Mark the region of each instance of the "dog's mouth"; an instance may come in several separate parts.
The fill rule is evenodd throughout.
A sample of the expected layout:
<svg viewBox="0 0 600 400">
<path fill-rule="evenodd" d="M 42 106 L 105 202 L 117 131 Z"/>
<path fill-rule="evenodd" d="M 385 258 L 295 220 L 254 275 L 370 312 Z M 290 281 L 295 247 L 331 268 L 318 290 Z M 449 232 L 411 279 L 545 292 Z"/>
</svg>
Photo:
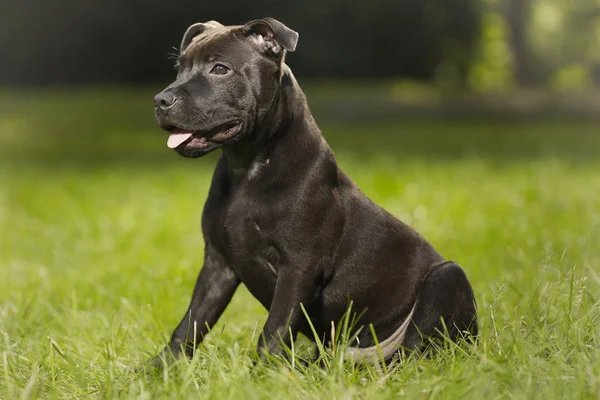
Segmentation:
<svg viewBox="0 0 600 400">
<path fill-rule="evenodd" d="M 183 130 L 173 126 L 164 127 L 170 134 L 166 145 L 171 149 L 191 151 L 198 151 L 211 150 L 214 148 L 222 146 L 234 138 L 241 130 L 242 126 L 241 122 L 236 121 L 221 126 L 209 132 L 196 132 Z"/>
</svg>

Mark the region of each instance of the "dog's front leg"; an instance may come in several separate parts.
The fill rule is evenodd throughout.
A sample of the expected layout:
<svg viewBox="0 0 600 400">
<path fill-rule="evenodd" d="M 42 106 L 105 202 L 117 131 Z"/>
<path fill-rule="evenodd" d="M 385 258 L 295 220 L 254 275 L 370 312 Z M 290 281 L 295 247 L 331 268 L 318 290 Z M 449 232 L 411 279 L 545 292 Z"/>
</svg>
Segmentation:
<svg viewBox="0 0 600 400">
<path fill-rule="evenodd" d="M 279 270 L 273 299 L 271 303 L 267 320 L 257 346 L 257 351 L 261 361 L 265 360 L 268 354 L 281 355 L 285 346 L 289 346 L 296 336 L 303 315 L 301 304 L 307 309 L 317 290 L 317 281 L 306 268 L 290 268 Z"/>
<path fill-rule="evenodd" d="M 207 243 L 205 250 L 205 257 L 204 264 L 197 279 L 190 304 L 182 320 L 174 331 L 167 347 L 153 361 L 153 366 L 160 367 L 165 362 L 169 363 L 184 354 L 189 358 L 192 357 L 196 346 L 202 341 L 204 336 L 217 321 L 230 301 L 240 281 L 234 271 L 227 266 L 222 256 Z"/>
</svg>

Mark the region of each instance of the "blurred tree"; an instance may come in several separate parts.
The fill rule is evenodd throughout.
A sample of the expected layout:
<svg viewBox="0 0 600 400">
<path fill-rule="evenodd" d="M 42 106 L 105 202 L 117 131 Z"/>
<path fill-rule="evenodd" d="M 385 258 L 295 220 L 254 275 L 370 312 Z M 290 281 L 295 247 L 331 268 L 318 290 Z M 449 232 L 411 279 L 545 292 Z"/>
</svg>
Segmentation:
<svg viewBox="0 0 600 400">
<path fill-rule="evenodd" d="M 600 0 L 579 0 L 575 1 L 559 0 L 483 0 L 484 9 L 482 23 L 482 34 L 478 42 L 478 49 L 469 70 L 468 86 L 476 91 L 505 90 L 518 86 L 524 87 L 545 85 L 558 91 L 589 89 L 593 83 L 600 84 Z"/>
<path fill-rule="evenodd" d="M 468 85 L 469 89 L 479 92 L 494 92 L 505 91 L 514 87 L 513 70 L 512 64 L 514 60 L 509 43 L 509 38 L 508 27 L 505 18 L 499 13 L 490 8 L 485 14 L 482 20 L 482 34 L 480 39 L 478 52 L 476 57 L 470 68 L 468 80 Z"/>
<path fill-rule="evenodd" d="M 531 60 L 531 54 L 529 46 L 528 29 L 528 24 L 530 16 L 531 0 L 506 0 L 506 8 L 505 12 L 507 24 L 509 29 L 509 41 L 513 56 L 513 60 L 512 64 L 514 81 L 520 86 L 528 86 L 533 84 L 533 66 Z"/>
<path fill-rule="evenodd" d="M 581 0 L 570 2 L 562 0 L 538 0 L 533 2 L 530 35 L 533 50 L 539 62 L 540 68 L 539 75 L 554 88 L 559 90 L 582 89 L 588 88 L 593 82 L 600 83 L 597 71 L 600 64 L 600 0 Z"/>
</svg>

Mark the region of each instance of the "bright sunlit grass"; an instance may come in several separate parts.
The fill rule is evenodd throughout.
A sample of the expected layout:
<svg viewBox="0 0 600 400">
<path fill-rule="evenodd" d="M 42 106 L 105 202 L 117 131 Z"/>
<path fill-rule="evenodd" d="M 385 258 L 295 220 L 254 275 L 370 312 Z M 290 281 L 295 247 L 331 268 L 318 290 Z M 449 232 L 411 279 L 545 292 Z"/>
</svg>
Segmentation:
<svg viewBox="0 0 600 400">
<path fill-rule="evenodd" d="M 480 340 L 473 348 L 451 346 L 429 358 L 414 358 L 385 371 L 336 362 L 328 366 L 312 365 L 291 369 L 287 363 L 252 368 L 253 349 L 267 312 L 241 287 L 226 312 L 193 359 L 157 375 L 135 373 L 164 343 L 186 308 L 202 258 L 203 244 L 199 221 L 216 157 L 191 161 L 178 158 L 166 148 L 164 135 L 152 128 L 151 112 L 132 100 L 130 118 L 122 109 L 112 121 L 93 121 L 94 107 L 107 116 L 102 101 L 85 100 L 80 112 L 72 112 L 78 101 L 65 97 L 57 105 L 46 99 L 17 111 L 4 112 L 0 126 L 0 341 L 0 398 L 231 398 L 448 398 L 597 398 L 600 394 L 600 162 L 594 159 L 600 148 L 596 125 L 542 122 L 493 124 L 467 122 L 419 121 L 349 126 L 330 122 L 322 127 L 337 153 L 339 164 L 373 200 L 416 228 L 447 257 L 462 264 L 473 284 L 479 308 Z"/>
</svg>

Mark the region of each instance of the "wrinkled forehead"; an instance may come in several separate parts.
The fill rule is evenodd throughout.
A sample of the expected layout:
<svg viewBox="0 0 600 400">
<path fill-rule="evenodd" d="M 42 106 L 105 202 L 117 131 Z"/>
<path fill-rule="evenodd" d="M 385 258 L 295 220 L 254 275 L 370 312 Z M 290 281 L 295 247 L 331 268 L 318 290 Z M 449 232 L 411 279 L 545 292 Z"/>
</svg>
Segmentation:
<svg viewBox="0 0 600 400">
<path fill-rule="evenodd" d="M 225 26 L 215 21 L 205 22 L 206 30 L 200 34 L 194 37 L 190 43 L 182 54 L 190 56 L 216 50 L 223 51 L 231 47 L 234 42 L 238 42 L 239 40 L 235 33 L 242 27 L 240 26 Z"/>
</svg>

